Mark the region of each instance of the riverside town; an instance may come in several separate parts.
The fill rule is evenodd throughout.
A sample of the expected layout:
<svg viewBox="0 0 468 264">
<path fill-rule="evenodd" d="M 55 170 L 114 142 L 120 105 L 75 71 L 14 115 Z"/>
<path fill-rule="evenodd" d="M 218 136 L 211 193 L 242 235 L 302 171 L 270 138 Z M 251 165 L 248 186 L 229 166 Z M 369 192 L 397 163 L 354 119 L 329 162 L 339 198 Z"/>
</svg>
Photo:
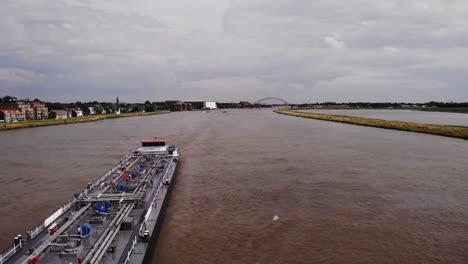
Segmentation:
<svg viewBox="0 0 468 264">
<path fill-rule="evenodd" d="M 247 108 L 253 106 L 249 102 L 229 103 L 218 103 L 211 101 L 195 101 L 185 102 L 177 100 L 171 100 L 160 102 L 130 103 L 120 102 L 118 96 L 114 103 L 108 102 L 99 102 L 95 101 L 84 103 L 80 102 L 70 103 L 54 103 L 44 102 L 39 99 L 18 99 L 12 96 L 0 97 L 0 121 L 5 123 L 26 121 L 31 120 L 60 119 L 65 119 L 89 116 L 128 113 L 141 113 L 159 111 L 181 111 L 204 110 L 211 110 L 219 108 Z"/>
</svg>

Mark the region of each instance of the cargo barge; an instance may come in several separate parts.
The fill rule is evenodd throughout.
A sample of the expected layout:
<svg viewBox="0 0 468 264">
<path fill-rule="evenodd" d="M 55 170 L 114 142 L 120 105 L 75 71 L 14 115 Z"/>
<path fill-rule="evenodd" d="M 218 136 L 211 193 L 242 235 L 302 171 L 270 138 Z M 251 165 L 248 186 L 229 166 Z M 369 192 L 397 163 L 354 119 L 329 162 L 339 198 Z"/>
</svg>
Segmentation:
<svg viewBox="0 0 468 264">
<path fill-rule="evenodd" d="M 142 141 L 141 147 L 134 151 L 98 180 L 87 184 L 86 189 L 79 193 L 75 193 L 74 198 L 71 202 L 62 207 L 34 228 L 23 235 L 19 235 L 14 238 L 13 245 L 0 254 L 0 264 L 8 263 L 23 264 L 52 263 L 69 264 L 123 263 L 151 263 L 152 257 L 159 233 L 162 224 L 180 159 L 180 150 L 172 145 L 168 145 L 166 140 L 159 140 L 155 139 Z"/>
</svg>

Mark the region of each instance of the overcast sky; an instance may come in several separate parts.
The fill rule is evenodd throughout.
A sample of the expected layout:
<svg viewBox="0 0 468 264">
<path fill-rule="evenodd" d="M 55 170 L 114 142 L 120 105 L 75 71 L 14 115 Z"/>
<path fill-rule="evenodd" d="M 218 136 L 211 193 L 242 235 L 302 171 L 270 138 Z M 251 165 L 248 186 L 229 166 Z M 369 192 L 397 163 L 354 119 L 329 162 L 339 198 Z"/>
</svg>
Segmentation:
<svg viewBox="0 0 468 264">
<path fill-rule="evenodd" d="M 0 7 L 0 94 L 64 102 L 95 100 L 114 101 L 116 96 L 127 102 L 152 101 L 171 99 L 233 101 L 246 100 L 251 101 L 270 96 L 283 98 L 290 102 L 355 101 L 468 101 L 468 2 L 464 0 L 265 0 L 107 0 L 2 0 Z"/>
</svg>

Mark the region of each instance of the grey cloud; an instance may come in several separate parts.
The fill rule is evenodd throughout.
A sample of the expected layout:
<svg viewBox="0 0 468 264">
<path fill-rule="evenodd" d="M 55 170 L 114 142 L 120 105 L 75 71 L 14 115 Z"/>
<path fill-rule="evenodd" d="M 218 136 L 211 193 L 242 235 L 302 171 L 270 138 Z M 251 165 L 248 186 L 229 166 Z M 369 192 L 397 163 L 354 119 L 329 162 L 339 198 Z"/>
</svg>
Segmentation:
<svg viewBox="0 0 468 264">
<path fill-rule="evenodd" d="M 144 0 L 127 1 L 69 0 L 45 1 L 5 0 L 0 7 L 0 32 L 0 94 L 12 94 L 22 97 L 39 97 L 49 100 L 113 100 L 117 94 L 126 97 L 127 101 L 157 100 L 172 99 L 252 100 L 267 96 L 284 97 L 291 102 L 368 100 L 383 101 L 468 100 L 468 91 L 463 86 L 467 80 L 468 62 L 463 58 L 468 51 L 468 5 L 460 0 L 416 0 L 412 1 L 392 0 L 382 1 L 360 0 L 340 1 L 276 0 L 218 0 L 182 1 Z"/>
</svg>

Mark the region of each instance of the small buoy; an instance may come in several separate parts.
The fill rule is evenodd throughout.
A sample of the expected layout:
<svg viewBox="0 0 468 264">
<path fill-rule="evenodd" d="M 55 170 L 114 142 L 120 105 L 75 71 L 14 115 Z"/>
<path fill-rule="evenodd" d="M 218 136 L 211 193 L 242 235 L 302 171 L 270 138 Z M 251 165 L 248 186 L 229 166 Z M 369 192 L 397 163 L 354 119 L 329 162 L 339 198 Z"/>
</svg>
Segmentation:
<svg viewBox="0 0 468 264">
<path fill-rule="evenodd" d="M 280 218 L 276 215 L 275 215 L 272 220 L 274 221 L 278 221 L 279 219 Z"/>
</svg>

